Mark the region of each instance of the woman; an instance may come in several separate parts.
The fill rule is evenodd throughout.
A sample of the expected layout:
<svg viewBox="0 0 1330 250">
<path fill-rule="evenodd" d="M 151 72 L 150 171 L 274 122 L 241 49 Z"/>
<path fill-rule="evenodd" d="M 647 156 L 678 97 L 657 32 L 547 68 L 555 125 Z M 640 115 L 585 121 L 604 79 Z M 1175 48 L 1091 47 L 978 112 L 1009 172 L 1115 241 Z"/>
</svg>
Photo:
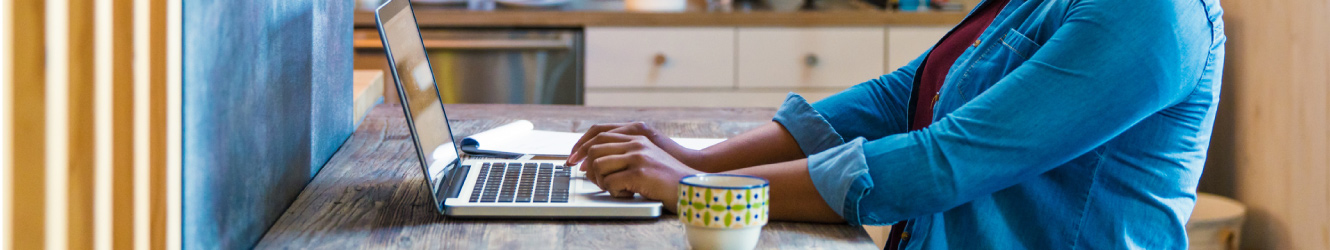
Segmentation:
<svg viewBox="0 0 1330 250">
<path fill-rule="evenodd" d="M 640 123 L 598 125 L 591 128 L 574 149 L 568 164 L 581 163 L 591 180 L 616 196 L 636 194 L 663 201 L 673 211 L 677 181 L 683 176 L 704 172 L 726 172 L 759 176 L 771 180 L 771 216 L 776 219 L 873 225 L 897 224 L 888 248 L 929 249 L 1018 249 L 1113 248 L 1186 249 L 1185 224 L 1194 205 L 1195 190 L 1202 171 L 1219 96 L 1225 39 L 1218 0 L 987 0 L 931 50 L 903 68 L 812 104 L 791 93 L 771 123 L 703 150 L 688 150 Z"/>
</svg>

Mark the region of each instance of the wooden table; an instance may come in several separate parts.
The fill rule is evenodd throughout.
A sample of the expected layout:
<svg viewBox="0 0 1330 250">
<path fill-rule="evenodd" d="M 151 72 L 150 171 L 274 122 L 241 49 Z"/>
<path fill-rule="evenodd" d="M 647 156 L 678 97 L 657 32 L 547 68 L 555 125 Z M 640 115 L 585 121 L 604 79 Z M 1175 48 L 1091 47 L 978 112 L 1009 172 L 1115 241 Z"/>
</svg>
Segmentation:
<svg viewBox="0 0 1330 250">
<path fill-rule="evenodd" d="M 258 244 L 256 248 L 307 248 L 330 249 L 364 248 L 496 249 L 687 249 L 683 226 L 672 214 L 653 220 L 486 220 L 447 218 L 434 210 L 412 147 L 400 105 L 382 104 L 373 109 L 350 138 L 300 195 Z M 670 136 L 710 137 L 732 136 L 768 122 L 774 113 L 773 109 L 660 108 L 606 108 L 571 106 L 525 105 L 446 105 L 451 125 L 459 138 L 518 119 L 532 120 L 537 129 L 564 131 L 584 131 L 591 125 L 604 122 L 645 121 Z M 763 229 L 759 248 L 814 249 L 878 249 L 863 229 L 842 224 L 825 224 L 772 222 Z"/>
</svg>

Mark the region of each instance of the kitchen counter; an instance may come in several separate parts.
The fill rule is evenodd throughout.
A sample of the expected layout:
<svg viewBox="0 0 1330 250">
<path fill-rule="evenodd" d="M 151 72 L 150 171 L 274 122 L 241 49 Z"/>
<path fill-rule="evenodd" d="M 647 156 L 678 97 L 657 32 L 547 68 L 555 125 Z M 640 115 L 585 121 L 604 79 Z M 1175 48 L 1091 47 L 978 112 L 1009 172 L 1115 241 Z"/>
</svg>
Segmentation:
<svg viewBox="0 0 1330 250">
<path fill-rule="evenodd" d="M 814 6 L 795 11 L 775 11 L 763 2 L 751 0 L 735 0 L 731 6 L 709 6 L 705 0 L 688 0 L 687 10 L 675 12 L 651 12 L 627 10 L 623 0 L 572 0 L 568 3 L 554 8 L 529 8 L 509 7 L 500 2 L 494 11 L 467 11 L 465 3 L 447 4 L 413 3 L 420 28 L 451 27 L 575 27 L 598 26 L 641 27 L 664 26 L 734 26 L 755 27 L 768 26 L 791 27 L 842 26 L 878 26 L 887 25 L 910 26 L 950 26 L 960 22 L 966 12 L 931 12 L 917 13 L 882 10 L 863 2 L 851 1 L 823 0 Z M 373 7 L 357 6 L 354 25 L 359 28 L 375 28 Z"/>
</svg>

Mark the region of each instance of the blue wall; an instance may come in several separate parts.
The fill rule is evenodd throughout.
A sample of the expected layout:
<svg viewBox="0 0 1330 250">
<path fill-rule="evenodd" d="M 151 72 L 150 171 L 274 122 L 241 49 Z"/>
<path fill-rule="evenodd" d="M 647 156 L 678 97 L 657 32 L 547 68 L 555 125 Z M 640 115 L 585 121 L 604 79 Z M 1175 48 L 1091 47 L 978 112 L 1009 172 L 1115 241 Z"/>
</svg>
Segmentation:
<svg viewBox="0 0 1330 250">
<path fill-rule="evenodd" d="M 220 0 L 184 1 L 184 73 L 183 77 L 184 157 L 183 237 L 185 249 L 239 249 L 252 247 L 293 201 L 298 194 L 352 131 L 352 52 L 351 42 L 353 1 L 273 0 L 234 1 Z"/>
</svg>

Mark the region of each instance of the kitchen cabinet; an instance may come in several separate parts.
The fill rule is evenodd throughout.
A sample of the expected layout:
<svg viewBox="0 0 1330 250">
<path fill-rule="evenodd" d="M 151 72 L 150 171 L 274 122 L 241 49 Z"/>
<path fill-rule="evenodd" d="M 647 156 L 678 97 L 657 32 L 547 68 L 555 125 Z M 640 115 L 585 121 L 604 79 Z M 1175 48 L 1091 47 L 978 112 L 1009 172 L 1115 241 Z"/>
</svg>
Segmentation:
<svg viewBox="0 0 1330 250">
<path fill-rule="evenodd" d="M 585 96 L 585 106 L 657 107 L 778 107 L 784 100 L 789 91 L 777 90 L 733 90 L 687 91 L 605 90 L 589 89 Z M 795 91 L 809 100 L 819 100 L 838 92 L 830 90 L 819 90 L 815 91 Z"/>
<path fill-rule="evenodd" d="M 680 28 L 587 28 L 585 34 L 587 39 L 585 56 L 586 68 L 586 88 L 623 87 L 654 88 L 701 87 L 732 87 L 734 78 L 735 28 L 730 27 Z"/>
<path fill-rule="evenodd" d="M 697 107 L 777 107 L 789 92 L 799 93 L 811 101 L 817 101 L 853 85 L 872 79 L 906 64 L 923 53 L 951 28 L 938 26 L 912 27 L 867 26 L 863 27 L 628 27 L 586 27 L 586 85 L 585 104 L 591 106 L 674 106 Z"/>
<path fill-rule="evenodd" d="M 890 27 L 887 33 L 887 72 L 893 71 L 908 64 L 911 61 L 917 58 L 934 45 L 952 28 L 950 27 Z"/>
<path fill-rule="evenodd" d="M 740 88 L 757 87 L 832 87 L 843 88 L 865 81 L 881 74 L 883 69 L 885 50 L 884 41 L 885 27 L 835 27 L 833 28 L 739 28 L 738 33 L 738 43 L 737 84 Z"/>
</svg>

